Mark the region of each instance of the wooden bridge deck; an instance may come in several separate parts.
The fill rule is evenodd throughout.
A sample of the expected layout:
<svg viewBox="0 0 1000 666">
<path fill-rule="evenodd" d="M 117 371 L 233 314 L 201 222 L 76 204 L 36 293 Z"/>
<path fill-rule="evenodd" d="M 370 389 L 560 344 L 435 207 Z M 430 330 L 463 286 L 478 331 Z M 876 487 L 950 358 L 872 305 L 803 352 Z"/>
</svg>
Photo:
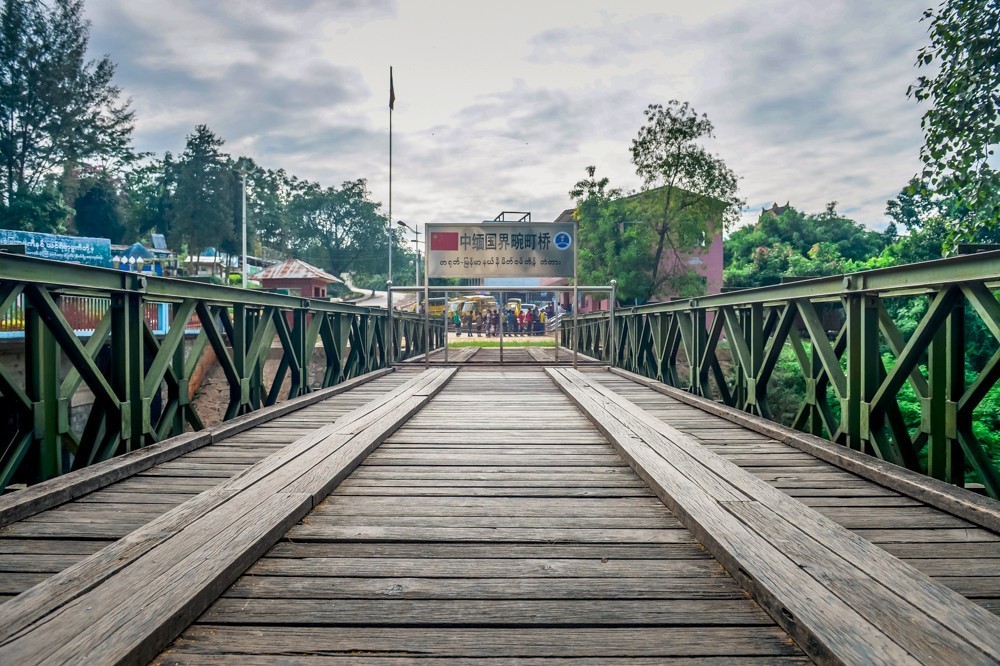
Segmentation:
<svg viewBox="0 0 1000 666">
<path fill-rule="evenodd" d="M 230 478 L 303 436 L 400 385 L 413 375 L 407 371 L 381 376 L 334 397 L 258 424 L 252 428 L 218 440 L 48 510 L 30 516 L 0 528 L 0 601 L 14 596 L 103 548 L 188 500 Z"/>
<path fill-rule="evenodd" d="M 405 368 L 255 426 L 249 416 L 243 430 L 110 484 L 26 517 L 0 528 L 0 594 L 17 595 L 0 604 L 0 663 L 136 662 L 183 663 L 422 663 L 485 661 L 532 663 L 660 663 L 669 658 L 720 663 L 795 663 L 813 660 L 849 663 L 997 663 L 1000 659 L 1000 506 L 930 481 L 913 493 L 889 472 L 858 474 L 823 460 L 831 456 L 781 444 L 767 426 L 749 429 L 633 379 L 599 368 L 496 367 L 482 349 L 458 371 Z M 0 502 L 0 518 L 32 511 L 5 496 Z M 30 497 L 37 510 L 54 503 L 41 485 Z M 70 475 L 50 483 L 58 500 L 74 482 Z"/>
<path fill-rule="evenodd" d="M 603 384 L 752 474 L 911 565 L 936 580 L 995 613 L 1000 613 L 1000 536 L 992 531 L 819 459 L 805 452 L 711 414 L 623 377 L 601 370 L 587 370 Z"/>
</svg>

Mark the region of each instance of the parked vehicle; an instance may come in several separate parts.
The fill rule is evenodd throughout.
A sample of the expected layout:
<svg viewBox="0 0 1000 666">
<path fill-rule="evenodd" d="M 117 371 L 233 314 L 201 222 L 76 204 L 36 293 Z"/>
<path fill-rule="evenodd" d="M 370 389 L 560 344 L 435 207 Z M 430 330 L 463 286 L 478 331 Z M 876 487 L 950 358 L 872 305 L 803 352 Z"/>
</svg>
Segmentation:
<svg viewBox="0 0 1000 666">
<path fill-rule="evenodd" d="M 447 307 L 447 313 L 449 320 L 451 320 L 455 312 L 462 312 L 462 306 L 468 297 L 464 296 L 458 296 L 448 300 Z"/>
<path fill-rule="evenodd" d="M 497 300 L 493 296 L 487 295 L 474 295 L 468 297 L 462 305 L 462 315 L 467 314 L 484 313 L 489 310 L 498 308 Z"/>
</svg>

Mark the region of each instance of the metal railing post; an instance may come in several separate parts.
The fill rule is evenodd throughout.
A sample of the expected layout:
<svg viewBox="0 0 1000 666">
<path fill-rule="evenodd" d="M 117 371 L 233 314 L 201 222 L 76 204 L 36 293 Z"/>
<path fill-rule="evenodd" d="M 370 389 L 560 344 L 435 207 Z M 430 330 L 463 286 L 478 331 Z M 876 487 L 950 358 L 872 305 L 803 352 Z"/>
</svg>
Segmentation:
<svg viewBox="0 0 1000 666">
<path fill-rule="evenodd" d="M 387 328 L 386 337 L 387 341 L 386 350 L 386 365 L 391 368 L 394 364 L 395 336 L 395 329 L 393 321 L 392 296 L 392 281 L 388 279 L 387 284 Z"/>
<path fill-rule="evenodd" d="M 609 305 L 609 327 L 607 343 L 609 347 L 606 354 L 610 365 L 616 366 L 617 349 L 615 324 L 616 296 L 617 281 L 613 279 L 610 282 L 611 287 Z"/>
</svg>

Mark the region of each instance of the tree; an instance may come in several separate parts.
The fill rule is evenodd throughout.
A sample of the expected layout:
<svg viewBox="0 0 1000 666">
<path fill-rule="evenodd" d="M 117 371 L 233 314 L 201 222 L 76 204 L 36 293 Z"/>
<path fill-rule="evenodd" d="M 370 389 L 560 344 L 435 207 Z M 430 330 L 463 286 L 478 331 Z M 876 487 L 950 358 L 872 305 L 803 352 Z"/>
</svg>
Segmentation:
<svg viewBox="0 0 1000 666">
<path fill-rule="evenodd" d="M 636 210 L 640 215 L 639 220 L 650 228 L 654 236 L 651 294 L 660 294 L 670 281 L 683 280 L 691 270 L 681 259 L 684 253 L 713 235 L 719 228 L 735 222 L 744 203 L 737 195 L 738 178 L 722 159 L 709 153 L 698 141 L 714 137 L 714 127 L 705 113 L 699 116 L 688 104 L 672 100 L 665 106 L 657 104 L 651 105 L 645 110 L 646 123 L 631 144 L 632 160 L 647 192 L 636 198 Z M 674 254 L 673 261 L 663 262 L 664 252 Z"/>
<path fill-rule="evenodd" d="M 170 222 L 173 217 L 172 208 L 178 169 L 172 154 L 166 151 L 162 160 L 153 159 L 135 163 L 123 173 L 123 178 L 125 183 L 126 199 L 124 203 L 126 209 L 125 220 L 127 227 L 127 235 L 131 238 L 137 239 L 150 232 L 156 232 L 164 234 L 173 241 L 177 238 L 171 231 Z"/>
<path fill-rule="evenodd" d="M 67 206 L 61 193 L 58 189 L 55 176 L 50 173 L 34 191 L 22 193 L 16 197 L 6 206 L 0 206 L 0 228 L 47 233 L 63 233 L 65 229 L 65 222 L 73 210 Z"/>
<path fill-rule="evenodd" d="M 345 272 L 356 271 L 371 274 L 380 274 L 386 269 L 388 248 L 385 217 L 379 212 L 380 204 L 371 200 L 365 178 L 343 183 L 340 189 L 331 187 L 325 188 L 316 183 L 300 182 L 298 191 L 289 204 L 289 214 L 295 229 L 294 248 L 307 255 L 309 260 L 335 275 Z"/>
<path fill-rule="evenodd" d="M 247 195 L 248 225 L 252 226 L 260 236 L 262 245 L 282 253 L 288 252 L 292 245 L 293 227 L 289 212 L 289 206 L 297 188 L 298 179 L 289 176 L 283 169 L 275 170 L 265 169 L 255 164 L 248 158 L 240 158 L 240 162 L 244 163 L 248 169 L 247 182 L 248 190 Z"/>
<path fill-rule="evenodd" d="M 604 283 L 613 278 L 618 279 L 618 290 L 623 299 L 642 301 L 670 295 L 692 296 L 704 293 L 704 280 L 685 260 L 685 255 L 704 245 L 722 228 L 736 219 L 743 202 L 737 195 L 737 178 L 721 159 L 708 153 L 697 141 L 713 136 L 713 126 L 705 115 L 699 116 L 685 103 L 672 101 L 665 105 L 651 105 L 644 111 L 647 120 L 631 147 L 633 164 L 643 181 L 643 191 L 627 194 L 610 186 L 607 178 L 596 179 L 594 166 L 587 168 L 588 177 L 578 182 L 569 193 L 578 203 L 574 213 L 580 224 L 580 262 L 583 280 Z"/>
<path fill-rule="evenodd" d="M 925 166 L 924 176 L 934 190 L 954 188 L 959 201 L 973 214 L 963 219 L 953 221 L 952 241 L 972 239 L 978 226 L 995 227 L 1000 220 L 1000 175 L 988 163 L 1000 139 L 1000 4 L 995 0 L 945 0 L 937 8 L 925 11 L 922 20 L 929 21 L 930 44 L 918 51 L 917 68 L 935 65 L 938 70 L 934 76 L 919 76 L 916 83 L 908 88 L 907 94 L 919 102 L 928 101 L 932 104 L 921 120 L 926 142 L 920 151 Z"/>
<path fill-rule="evenodd" d="M 98 170 L 85 174 L 80 180 L 79 191 L 73 203 L 75 228 L 78 234 L 85 236 L 110 239 L 113 244 L 121 243 L 124 239 L 127 231 L 124 217 L 123 200 L 120 184 L 105 171 Z"/>
<path fill-rule="evenodd" d="M 208 247 L 220 248 L 224 243 L 232 243 L 235 235 L 233 226 L 234 212 L 234 190 L 238 188 L 232 162 L 220 149 L 224 142 L 215 136 L 206 125 L 198 125 L 193 134 L 188 136 L 184 152 L 172 168 L 176 183 L 169 205 L 170 211 L 169 220 L 172 245 L 177 248 L 186 243 L 189 254 L 197 257 Z"/>
<path fill-rule="evenodd" d="M 751 287 L 779 283 L 783 277 L 800 277 L 832 275 L 859 269 L 858 264 L 879 256 L 890 241 L 886 234 L 867 229 L 864 225 L 843 216 L 836 209 L 836 202 L 831 202 L 821 214 L 806 214 L 789 206 L 779 214 L 764 211 L 755 225 L 743 227 L 732 232 L 725 242 L 725 259 L 724 284 L 728 287 Z"/>
<path fill-rule="evenodd" d="M 588 284 L 608 284 L 612 278 L 618 281 L 617 295 L 624 302 L 648 299 L 652 293 L 653 254 L 650 249 L 654 244 L 653 231 L 646 225 L 635 223 L 637 215 L 633 201 L 622 196 L 621 190 L 609 187 L 609 180 L 605 177 L 596 179 L 596 167 L 590 166 L 586 168 L 587 178 L 577 182 L 570 194 L 578 203 L 574 214 L 579 223 L 578 231 L 579 281 Z"/>
<path fill-rule="evenodd" d="M 52 0 L 51 5 L 40 0 L 0 0 L 0 163 L 0 207 L 14 207 L 16 198 L 30 197 L 42 186 L 46 176 L 67 163 L 74 164 L 96 156 L 112 156 L 126 152 L 133 127 L 133 115 L 128 102 L 119 102 L 120 89 L 112 84 L 115 66 L 107 56 L 93 62 L 85 60 L 89 36 L 89 23 L 83 19 L 83 0 Z"/>
</svg>

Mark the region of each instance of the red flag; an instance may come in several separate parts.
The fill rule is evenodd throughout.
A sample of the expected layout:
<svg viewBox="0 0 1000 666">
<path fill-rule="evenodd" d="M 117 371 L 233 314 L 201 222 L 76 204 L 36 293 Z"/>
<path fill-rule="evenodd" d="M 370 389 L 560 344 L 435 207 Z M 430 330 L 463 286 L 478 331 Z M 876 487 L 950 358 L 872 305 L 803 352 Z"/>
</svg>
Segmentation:
<svg viewBox="0 0 1000 666">
<path fill-rule="evenodd" d="M 394 109 L 395 95 L 394 91 L 392 71 L 392 67 L 390 67 L 390 80 L 389 103 L 389 109 L 392 110 Z"/>
<path fill-rule="evenodd" d="M 457 251 L 459 244 L 459 232 L 432 232 L 430 242 L 430 250 L 453 251 Z"/>
</svg>

